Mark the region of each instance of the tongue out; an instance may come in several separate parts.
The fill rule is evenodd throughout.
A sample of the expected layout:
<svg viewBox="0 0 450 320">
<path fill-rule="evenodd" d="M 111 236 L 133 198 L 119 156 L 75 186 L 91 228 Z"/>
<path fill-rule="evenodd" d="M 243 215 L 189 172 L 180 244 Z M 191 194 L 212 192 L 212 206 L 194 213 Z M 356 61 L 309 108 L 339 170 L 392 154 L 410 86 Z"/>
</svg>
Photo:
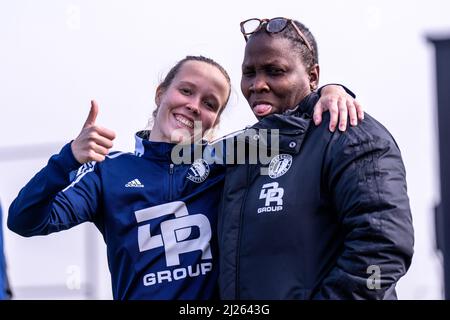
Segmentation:
<svg viewBox="0 0 450 320">
<path fill-rule="evenodd" d="M 271 111 L 272 110 L 272 106 L 268 104 L 259 104 L 254 107 L 253 106 L 253 111 L 255 115 L 260 117 L 268 115 Z"/>
</svg>

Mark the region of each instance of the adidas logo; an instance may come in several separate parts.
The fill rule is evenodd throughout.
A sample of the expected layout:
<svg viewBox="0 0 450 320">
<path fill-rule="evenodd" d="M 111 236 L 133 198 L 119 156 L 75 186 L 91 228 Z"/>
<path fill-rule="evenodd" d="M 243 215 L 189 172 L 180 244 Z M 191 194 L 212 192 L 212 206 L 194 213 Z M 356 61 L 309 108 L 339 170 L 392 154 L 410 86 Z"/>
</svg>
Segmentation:
<svg viewBox="0 0 450 320">
<path fill-rule="evenodd" d="M 141 188 L 145 186 L 137 179 L 135 179 L 130 181 L 124 186 L 127 187 L 134 187 Z"/>
</svg>

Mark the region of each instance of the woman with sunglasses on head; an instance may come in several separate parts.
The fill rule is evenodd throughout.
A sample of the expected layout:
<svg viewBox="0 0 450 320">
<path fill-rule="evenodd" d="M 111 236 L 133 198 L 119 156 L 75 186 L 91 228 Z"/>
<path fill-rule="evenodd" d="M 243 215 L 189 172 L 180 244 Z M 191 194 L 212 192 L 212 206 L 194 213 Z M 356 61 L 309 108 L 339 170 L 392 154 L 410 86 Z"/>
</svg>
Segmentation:
<svg viewBox="0 0 450 320">
<path fill-rule="evenodd" d="M 223 187 L 224 169 L 223 165 L 209 164 L 199 157 L 191 164 L 173 164 L 172 151 L 175 145 L 181 141 L 189 143 L 197 142 L 212 128 L 216 126 L 229 98 L 231 90 L 230 80 L 226 71 L 216 61 L 200 56 L 188 56 L 173 67 L 156 90 L 155 100 L 157 107 L 154 113 L 154 125 L 151 131 L 141 131 L 136 134 L 136 153 L 110 152 L 115 136 L 114 132 L 95 123 L 99 108 L 93 100 L 89 115 L 78 137 L 63 147 L 60 153 L 51 157 L 48 163 L 20 192 L 9 208 L 8 227 L 13 231 L 24 236 L 44 235 L 68 229 L 84 222 L 93 222 L 102 234 L 107 246 L 107 253 L 114 299 L 209 299 L 217 297 L 217 281 L 218 273 L 216 228 L 218 205 Z M 338 93 L 324 97 L 327 102 L 339 96 L 340 87 L 333 87 Z M 201 124 L 200 135 L 194 136 L 196 122 Z M 194 143 L 189 150 L 194 153 Z"/>
<path fill-rule="evenodd" d="M 406 188 L 405 171 L 398 146 L 387 130 L 372 117 L 366 116 L 360 125 L 348 128 L 346 132 L 330 132 L 324 123 L 315 127 L 311 122 L 314 106 L 320 97 L 315 91 L 319 80 L 319 70 L 317 45 L 311 32 L 302 24 L 297 21 L 284 18 L 276 18 L 269 20 L 250 19 L 241 24 L 241 29 L 247 42 L 242 67 L 241 89 L 259 122 L 250 129 L 257 133 L 279 131 L 278 149 L 268 164 L 252 164 L 228 166 L 219 218 L 220 290 L 222 299 L 396 299 L 395 284 L 409 269 L 413 253 L 413 227 Z M 255 139 L 244 139 L 250 148 Z"/>
</svg>

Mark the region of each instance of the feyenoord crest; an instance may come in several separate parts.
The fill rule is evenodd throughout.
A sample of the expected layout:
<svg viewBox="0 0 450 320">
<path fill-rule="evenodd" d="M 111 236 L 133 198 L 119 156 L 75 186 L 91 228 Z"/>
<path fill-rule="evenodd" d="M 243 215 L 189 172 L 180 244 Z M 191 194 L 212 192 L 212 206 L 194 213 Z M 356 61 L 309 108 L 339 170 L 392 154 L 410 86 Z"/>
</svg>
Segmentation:
<svg viewBox="0 0 450 320">
<path fill-rule="evenodd" d="M 270 177 L 273 178 L 277 178 L 283 175 L 288 171 L 292 164 L 292 156 L 288 154 L 279 154 L 272 159 L 269 165 L 268 172 Z"/>
<path fill-rule="evenodd" d="M 196 183 L 200 183 L 202 182 L 208 177 L 210 170 L 208 163 L 203 159 L 198 159 L 193 162 L 188 172 L 187 179 L 188 179 Z"/>
</svg>

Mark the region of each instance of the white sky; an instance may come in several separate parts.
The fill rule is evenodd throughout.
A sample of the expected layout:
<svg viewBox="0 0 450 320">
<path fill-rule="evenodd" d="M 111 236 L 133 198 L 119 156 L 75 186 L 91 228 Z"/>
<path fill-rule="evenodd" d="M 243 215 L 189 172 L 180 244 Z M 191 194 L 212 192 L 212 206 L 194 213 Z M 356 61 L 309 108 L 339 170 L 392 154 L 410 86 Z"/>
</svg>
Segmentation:
<svg viewBox="0 0 450 320">
<path fill-rule="evenodd" d="M 442 297 L 440 262 L 434 250 L 433 208 L 438 200 L 437 138 L 435 113 L 434 68 L 434 50 L 424 39 L 427 34 L 446 31 L 450 37 L 450 2 L 445 0 L 411 1 L 383 1 L 331 0 L 305 1 L 280 0 L 220 1 L 165 1 L 123 0 L 69 1 L 65 0 L 15 1 L 0 0 L 0 158 L 0 195 L 5 211 L 21 186 L 46 162 L 52 148 L 76 137 L 88 113 L 91 98 L 96 98 L 101 108 L 97 123 L 117 131 L 115 149 L 129 151 L 133 149 L 133 133 L 144 127 L 154 107 L 154 90 L 159 81 L 174 63 L 188 54 L 202 54 L 214 58 L 230 72 L 234 89 L 231 104 L 224 114 L 220 131 L 221 135 L 256 122 L 240 92 L 240 67 L 245 42 L 239 30 L 239 22 L 250 17 L 291 17 L 306 23 L 318 40 L 321 69 L 321 84 L 336 82 L 345 84 L 355 92 L 367 111 L 385 125 L 395 137 L 402 151 L 407 171 L 409 192 L 416 233 L 415 255 L 411 269 L 399 284 L 398 295 L 404 299 L 437 299 Z M 51 252 L 56 241 L 23 239 L 5 230 L 6 246 L 13 285 L 25 287 L 31 283 L 54 283 L 55 272 L 45 274 L 40 281 L 32 280 L 24 266 L 32 263 L 43 270 L 49 267 L 42 255 L 52 260 Z M 43 157 L 33 161 L 7 161 L 5 151 L 20 152 L 19 146 L 29 147 L 49 143 L 41 152 Z M 80 238 L 76 232 L 90 234 L 90 231 L 75 231 L 61 238 L 68 243 L 77 243 Z M 108 297 L 108 289 L 100 289 L 99 296 Z M 59 266 L 64 269 L 70 262 L 70 256 Z M 74 251 L 74 255 L 83 256 L 83 251 Z M 59 280 L 64 282 L 64 270 Z M 39 241 L 43 244 L 36 250 Z"/>
</svg>

